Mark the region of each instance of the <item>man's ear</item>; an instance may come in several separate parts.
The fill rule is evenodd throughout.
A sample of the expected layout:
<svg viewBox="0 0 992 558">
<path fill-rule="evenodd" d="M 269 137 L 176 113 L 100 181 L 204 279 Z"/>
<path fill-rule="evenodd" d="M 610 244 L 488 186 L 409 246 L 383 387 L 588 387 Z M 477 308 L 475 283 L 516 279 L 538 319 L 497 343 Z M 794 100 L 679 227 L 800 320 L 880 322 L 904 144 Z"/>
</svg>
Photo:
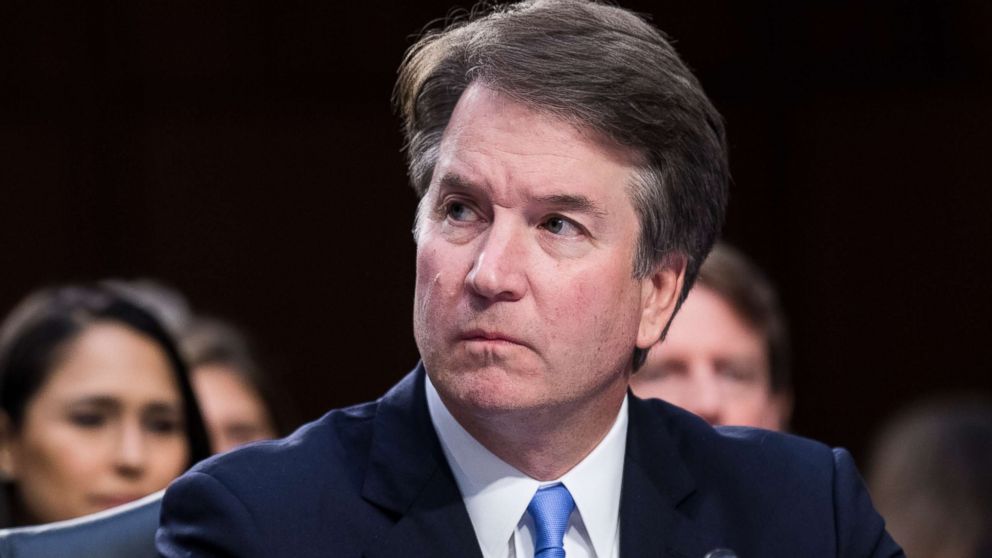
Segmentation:
<svg viewBox="0 0 992 558">
<path fill-rule="evenodd" d="M 16 480 L 18 474 L 15 455 L 16 432 L 8 414 L 4 411 L 0 411 L 0 480 Z"/>
<path fill-rule="evenodd" d="M 641 307 L 642 311 L 636 346 L 641 349 L 648 349 L 658 341 L 674 313 L 677 307 L 679 298 L 685 279 L 686 258 L 683 254 L 670 254 L 657 264 L 653 272 L 648 276 L 642 279 Z"/>
</svg>

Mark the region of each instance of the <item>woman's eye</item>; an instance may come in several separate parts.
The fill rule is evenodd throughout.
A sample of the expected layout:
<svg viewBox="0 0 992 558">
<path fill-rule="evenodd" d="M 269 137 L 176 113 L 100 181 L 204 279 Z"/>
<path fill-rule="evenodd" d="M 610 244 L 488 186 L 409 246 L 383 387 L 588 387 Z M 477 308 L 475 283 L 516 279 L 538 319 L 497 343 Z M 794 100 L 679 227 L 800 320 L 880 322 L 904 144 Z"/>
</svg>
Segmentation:
<svg viewBox="0 0 992 558">
<path fill-rule="evenodd" d="M 451 220 L 462 222 L 472 222 L 478 220 L 478 216 L 475 211 L 465 204 L 460 202 L 452 202 L 446 205 L 446 214 Z"/>
<path fill-rule="evenodd" d="M 78 412 L 69 415 L 69 421 L 76 426 L 86 428 L 97 428 L 103 425 L 106 421 L 106 417 L 102 413 L 82 412 Z"/>
<path fill-rule="evenodd" d="M 180 430 L 182 426 L 179 420 L 168 418 L 154 418 L 145 420 L 144 425 L 145 429 L 152 433 L 161 434 L 171 434 Z"/>
<path fill-rule="evenodd" d="M 542 225 L 544 229 L 553 234 L 563 236 L 576 236 L 582 233 L 580 227 L 568 219 L 558 216 L 554 216 L 547 219 Z"/>
</svg>

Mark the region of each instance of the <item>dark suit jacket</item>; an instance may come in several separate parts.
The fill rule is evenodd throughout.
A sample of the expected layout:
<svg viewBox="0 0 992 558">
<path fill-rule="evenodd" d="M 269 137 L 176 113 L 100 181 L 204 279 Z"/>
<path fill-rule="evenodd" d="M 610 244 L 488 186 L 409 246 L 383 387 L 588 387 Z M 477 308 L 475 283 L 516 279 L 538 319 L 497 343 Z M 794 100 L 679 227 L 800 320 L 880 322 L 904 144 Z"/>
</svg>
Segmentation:
<svg viewBox="0 0 992 558">
<path fill-rule="evenodd" d="M 427 557 L 482 558 L 467 511 L 432 426 L 426 404 L 423 367 L 419 366 L 378 401 L 331 412 L 283 440 L 260 443 L 205 461 L 175 482 L 166 492 L 156 545 L 167 558 L 184 556 L 395 558 Z M 642 401 L 632 396 L 629 405 L 629 426 L 620 509 L 621 555 L 625 558 L 658 557 L 701 557 L 715 548 L 730 548 L 742 558 L 885 557 L 903 555 L 884 529 L 848 453 L 801 438 L 751 429 L 713 429 L 695 416 L 658 400 Z"/>
</svg>

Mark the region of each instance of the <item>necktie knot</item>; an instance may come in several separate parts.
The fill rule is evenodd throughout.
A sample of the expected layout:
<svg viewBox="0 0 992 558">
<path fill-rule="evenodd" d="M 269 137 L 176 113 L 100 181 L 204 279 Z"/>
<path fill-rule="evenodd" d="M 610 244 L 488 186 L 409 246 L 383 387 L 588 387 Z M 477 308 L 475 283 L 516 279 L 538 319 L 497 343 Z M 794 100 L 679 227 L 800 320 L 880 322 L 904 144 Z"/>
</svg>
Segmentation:
<svg viewBox="0 0 992 558">
<path fill-rule="evenodd" d="M 541 488 L 537 491 L 527 508 L 534 520 L 536 532 L 535 541 L 535 558 L 564 558 L 563 540 L 574 505 L 574 500 L 565 486 L 561 484 Z"/>
</svg>

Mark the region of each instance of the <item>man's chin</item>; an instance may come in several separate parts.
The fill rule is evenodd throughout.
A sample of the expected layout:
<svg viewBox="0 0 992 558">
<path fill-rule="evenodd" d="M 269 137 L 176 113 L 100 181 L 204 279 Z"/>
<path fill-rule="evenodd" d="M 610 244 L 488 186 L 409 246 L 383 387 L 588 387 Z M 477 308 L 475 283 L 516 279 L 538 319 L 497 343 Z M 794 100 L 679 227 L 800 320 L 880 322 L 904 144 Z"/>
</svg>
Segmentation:
<svg viewBox="0 0 992 558">
<path fill-rule="evenodd" d="M 431 379 L 442 398 L 449 407 L 456 406 L 468 412 L 491 413 L 508 412 L 532 408 L 541 404 L 541 394 L 547 395 L 547 391 L 539 386 L 541 376 L 529 371 L 523 371 L 498 365 L 458 367 L 441 370 L 431 375 Z"/>
</svg>

